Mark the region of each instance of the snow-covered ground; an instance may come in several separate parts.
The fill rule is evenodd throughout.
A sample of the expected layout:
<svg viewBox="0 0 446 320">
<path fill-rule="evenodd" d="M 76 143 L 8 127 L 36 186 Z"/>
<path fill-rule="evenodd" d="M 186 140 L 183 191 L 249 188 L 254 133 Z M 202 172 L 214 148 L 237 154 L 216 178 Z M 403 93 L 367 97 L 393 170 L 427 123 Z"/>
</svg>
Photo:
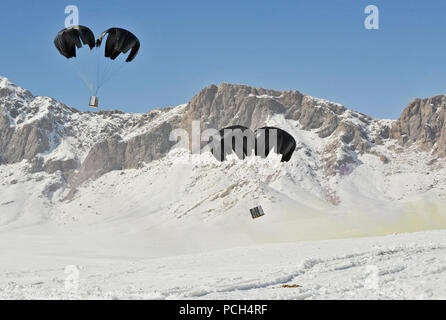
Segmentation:
<svg viewBox="0 0 446 320">
<path fill-rule="evenodd" d="M 382 299 L 446 299 L 446 230 L 427 231 L 446 227 L 445 201 L 437 197 L 411 197 L 406 194 L 405 200 L 396 201 L 394 193 L 400 191 L 402 182 L 410 183 L 410 179 L 377 174 L 378 161 L 362 166 L 337 187 L 338 192 L 350 194 L 348 205 L 333 206 L 316 196 L 324 192 L 306 176 L 306 163 L 293 162 L 281 163 L 275 154 L 265 160 L 253 158 L 242 161 L 233 158 L 224 163 L 215 162 L 210 154 L 194 160 L 185 150 L 173 150 L 168 156 L 138 169 L 110 172 L 81 186 L 72 201 L 58 201 L 62 195 L 55 194 L 49 198 L 41 196 L 55 178 L 44 173 L 23 174 L 25 163 L 5 166 L 0 170 L 3 183 L 0 187 L 2 218 L 0 229 L 0 298 L 14 299 L 19 298 L 71 299 L 75 298 L 202 299 Z M 387 196 L 369 188 L 371 178 L 388 183 Z M 264 207 L 266 215 L 253 221 L 249 214 L 249 208 L 258 204 Z M 286 289 L 281 285 L 300 285 Z"/>
<path fill-rule="evenodd" d="M 3 234 L 0 238 L 2 257 L 0 265 L 0 298 L 15 299 L 23 298 L 68 299 L 239 299 L 446 299 L 446 230 L 425 232 L 378 237 L 275 244 L 260 244 L 198 253 L 163 256 L 158 250 L 168 243 L 153 237 L 135 245 L 130 239 L 94 238 L 85 238 L 50 234 L 33 237 L 17 234 L 12 237 Z M 186 234 L 176 234 L 178 248 L 182 247 L 180 239 Z M 287 288 L 282 285 L 300 285 L 296 287 Z"/>
<path fill-rule="evenodd" d="M 402 150 L 395 140 L 386 139 L 366 153 L 353 153 L 351 145 L 342 143 L 331 152 L 326 151 L 327 146 L 343 141 L 336 133 L 322 139 L 317 129 L 306 129 L 297 121 L 286 119 L 281 113 L 268 118 L 267 124 L 284 129 L 296 139 L 297 147 L 289 163 L 280 163 L 280 156 L 272 153 L 267 159 L 252 156 L 242 161 L 233 155 L 223 162 L 216 161 L 210 153 L 191 156 L 187 150 L 174 148 L 165 156 L 130 169 L 112 171 L 76 186 L 76 193 L 63 171 L 34 170 L 30 160 L 0 164 L 0 298 L 35 298 L 250 299 L 341 299 L 374 298 L 409 299 L 446 299 L 446 160 L 410 146 Z M 0 77 L 0 87 L 4 99 L 2 107 L 9 127 L 19 128 L 48 118 L 49 149 L 37 155 L 45 162 L 63 160 L 84 161 L 94 145 L 116 134 L 126 141 L 184 113 L 188 105 L 165 109 L 153 110 L 146 114 L 106 113 L 80 113 L 50 98 L 38 97 Z M 340 119 L 357 127 L 371 137 L 383 127 L 390 127 L 393 120 L 363 119 L 361 115 L 347 109 Z M 342 161 L 350 155 L 353 159 L 339 172 L 330 175 L 325 169 L 327 158 Z M 266 215 L 254 220 L 250 218 L 249 208 L 262 205 Z M 329 102 L 307 96 L 317 109 Z M 268 95 L 257 95 L 257 99 L 277 99 Z"/>
</svg>

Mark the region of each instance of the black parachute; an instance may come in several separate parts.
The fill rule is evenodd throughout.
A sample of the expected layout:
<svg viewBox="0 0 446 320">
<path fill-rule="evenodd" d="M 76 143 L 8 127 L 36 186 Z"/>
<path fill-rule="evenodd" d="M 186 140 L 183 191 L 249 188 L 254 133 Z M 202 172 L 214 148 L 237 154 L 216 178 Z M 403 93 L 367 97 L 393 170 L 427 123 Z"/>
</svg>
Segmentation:
<svg viewBox="0 0 446 320">
<path fill-rule="evenodd" d="M 216 139 L 212 139 L 211 144 L 211 151 L 215 158 L 220 161 L 224 161 L 227 155 L 234 152 L 238 158 L 242 160 L 251 155 L 254 149 L 255 143 L 255 137 L 254 132 L 250 129 L 244 126 L 238 125 L 232 125 L 219 130 L 220 137 Z"/>
<path fill-rule="evenodd" d="M 80 25 L 76 25 L 64 29 L 60 31 L 57 35 L 54 40 L 54 44 L 60 53 L 68 59 L 76 56 L 76 47 L 81 49 L 82 45 L 88 45 L 91 51 L 95 46 L 95 38 L 93 32 L 89 28 Z"/>
<path fill-rule="evenodd" d="M 288 162 L 295 150 L 296 146 L 296 142 L 294 138 L 287 132 L 279 128 L 273 127 L 264 127 L 258 128 L 255 132 L 256 139 L 255 142 L 256 146 L 255 147 L 256 155 L 261 157 L 266 158 L 273 149 L 277 154 L 282 154 L 281 162 Z"/>
<path fill-rule="evenodd" d="M 105 46 L 105 57 L 109 58 L 113 60 L 121 53 L 127 53 L 131 48 L 131 51 L 126 60 L 126 62 L 130 62 L 134 59 L 138 52 L 140 47 L 140 42 L 138 38 L 133 34 L 129 31 L 119 28 L 110 28 L 103 32 L 98 38 L 96 42 L 96 47 L 100 47 L 104 37 L 108 34 L 107 40 Z"/>
<path fill-rule="evenodd" d="M 130 51 L 125 62 L 131 62 L 136 56 L 140 48 L 140 42 L 138 38 L 129 31 L 119 28 L 112 28 L 108 29 L 101 34 L 97 40 L 91 30 L 84 26 L 76 25 L 61 30 L 54 39 L 54 44 L 61 55 L 67 58 L 78 75 L 84 82 L 89 89 L 91 94 L 89 106 L 97 108 L 99 100 L 97 96 L 101 87 L 116 75 L 124 65 L 124 61 L 120 63 L 110 60 L 115 60 L 121 53 L 125 54 Z M 79 49 L 84 45 L 88 45 L 91 51 L 95 47 L 96 58 L 96 62 L 87 64 L 90 59 L 95 56 L 89 54 L 85 56 L 79 55 L 78 59 L 69 59 L 77 56 L 76 48 Z M 105 58 L 99 59 L 99 53 L 101 44 L 105 37 L 107 37 L 105 48 Z"/>
</svg>

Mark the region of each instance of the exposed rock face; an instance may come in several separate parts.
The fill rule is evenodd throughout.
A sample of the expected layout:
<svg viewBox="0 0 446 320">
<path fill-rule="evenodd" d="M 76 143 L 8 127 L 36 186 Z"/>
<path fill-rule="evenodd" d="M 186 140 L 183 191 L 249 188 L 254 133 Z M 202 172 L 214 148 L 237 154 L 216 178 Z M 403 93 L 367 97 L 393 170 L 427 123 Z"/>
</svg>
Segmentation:
<svg viewBox="0 0 446 320">
<path fill-rule="evenodd" d="M 204 89 L 189 102 L 182 125 L 186 128 L 190 128 L 191 120 L 201 120 L 202 129 L 213 128 L 219 129 L 231 125 L 242 125 L 254 129 L 264 126 L 269 119 L 276 114 L 284 114 L 286 118 L 298 121 L 303 130 L 316 130 L 319 136 L 323 138 L 330 137 L 332 141 L 324 148 L 327 155 L 324 168 L 328 174 L 334 174 L 341 171 L 344 173 L 348 172 L 341 168 L 358 163 L 350 153 L 351 151 L 363 153 L 369 151 L 372 143 L 368 134 L 370 124 L 375 120 L 362 114 L 348 110 L 342 105 L 304 95 L 297 91 L 278 91 L 263 89 L 258 89 L 243 85 L 234 85 L 224 83 L 218 86 L 212 85 Z"/>
<path fill-rule="evenodd" d="M 344 113 L 346 108 L 338 104 L 304 95 L 297 91 L 277 91 L 251 87 L 243 85 L 234 85 L 224 83 L 218 86 L 212 85 L 204 89 L 190 101 L 185 116 L 186 124 L 192 120 L 200 120 L 208 128 L 220 128 L 230 125 L 243 125 L 255 129 L 264 125 L 268 118 L 275 114 L 285 114 L 286 118 L 299 121 L 304 130 L 321 128 L 321 135 L 328 136 L 336 129 L 338 117 Z"/>
<path fill-rule="evenodd" d="M 28 172 L 44 171 L 51 174 L 59 171 L 74 187 L 91 178 L 96 178 L 112 170 L 134 168 L 142 163 L 158 159 L 169 151 L 174 142 L 169 140 L 169 133 L 178 122 L 177 110 L 167 108 L 160 110 L 153 110 L 145 114 L 126 114 L 120 111 L 100 111 L 96 113 L 87 112 L 82 113 L 50 98 L 33 96 L 30 92 L 16 86 L 4 78 L 0 78 L 0 164 L 12 164 L 26 159 L 30 165 Z"/>
<path fill-rule="evenodd" d="M 427 151 L 431 150 L 440 157 L 446 157 L 446 96 L 442 95 L 438 95 L 427 99 L 413 99 L 404 110 L 402 114 L 392 127 L 390 137 L 398 140 L 402 146 L 408 146 L 415 144 L 423 150 Z"/>
<path fill-rule="evenodd" d="M 275 97 L 279 97 L 281 93 L 277 91 L 261 89 L 240 85 L 233 85 L 224 83 L 219 86 L 212 85 L 204 89 L 190 100 L 185 116 L 185 122 L 186 126 L 193 120 L 200 120 L 204 129 L 211 128 L 219 129 L 225 126 L 236 124 L 250 127 L 254 129 L 264 124 L 268 116 L 277 113 L 283 113 L 286 111 L 284 107 Z M 269 99 L 259 99 L 258 96 L 273 97 Z"/>
<path fill-rule="evenodd" d="M 207 87 L 191 99 L 188 104 L 172 108 L 156 109 L 144 114 L 130 114 L 119 111 L 81 112 L 50 98 L 33 96 L 30 92 L 14 85 L 6 79 L 0 77 L 0 164 L 9 164 L 28 160 L 30 172 L 45 172 L 52 174 L 59 172 L 68 185 L 75 188 L 89 179 L 95 179 L 110 171 L 138 167 L 143 163 L 159 159 L 168 153 L 175 142 L 168 139 L 172 129 L 185 128 L 190 134 L 193 121 L 201 121 L 201 130 L 210 128 L 219 129 L 231 125 L 242 125 L 254 129 L 267 125 L 273 116 L 282 115 L 299 129 L 313 132 L 325 141 L 319 156 L 326 175 L 347 175 L 359 164 L 358 155 L 365 153 L 376 155 L 386 164 L 389 160 L 373 148 L 377 145 L 381 145 L 390 139 L 397 139 L 402 146 L 416 145 L 423 150 L 431 150 L 439 157 L 446 157 L 446 96 L 437 96 L 424 100 L 416 99 L 411 102 L 397 121 L 378 120 L 350 110 L 339 104 L 311 97 L 296 91 L 278 91 L 224 83 Z"/>
<path fill-rule="evenodd" d="M 11 163 L 18 162 L 24 159 L 30 160 L 38 154 L 49 149 L 49 143 L 48 136 L 52 129 L 52 123 L 47 119 L 40 119 L 34 123 L 23 123 L 24 121 L 20 119 L 17 127 L 11 126 L 11 118 L 18 116 L 18 110 L 22 109 L 24 104 L 30 101 L 32 96 L 28 91 L 19 89 L 12 91 L 6 86 L 0 89 L 0 101 L 4 101 L 2 104 L 3 108 L 0 108 L 0 163 Z M 9 98 L 12 94 L 12 99 Z"/>
<path fill-rule="evenodd" d="M 0 144 L 1 159 L 3 163 L 11 163 L 18 162 L 24 159 L 30 160 L 38 154 L 43 152 L 49 149 L 49 142 L 46 134 L 49 133 L 43 130 L 39 130 L 37 126 L 31 125 L 26 125 L 16 130 L 11 130 L 0 118 L 0 125 L 2 132 Z"/>
<path fill-rule="evenodd" d="M 127 141 L 123 141 L 119 135 L 108 138 L 94 145 L 83 162 L 78 174 L 76 175 L 74 185 L 78 185 L 91 178 L 96 178 L 112 170 L 119 170 L 138 167 L 142 162 L 149 162 L 160 158 L 168 152 L 174 143 L 168 139 L 170 133 L 172 129 L 172 125 L 167 122 L 163 122 L 157 129 L 135 137 Z"/>
</svg>

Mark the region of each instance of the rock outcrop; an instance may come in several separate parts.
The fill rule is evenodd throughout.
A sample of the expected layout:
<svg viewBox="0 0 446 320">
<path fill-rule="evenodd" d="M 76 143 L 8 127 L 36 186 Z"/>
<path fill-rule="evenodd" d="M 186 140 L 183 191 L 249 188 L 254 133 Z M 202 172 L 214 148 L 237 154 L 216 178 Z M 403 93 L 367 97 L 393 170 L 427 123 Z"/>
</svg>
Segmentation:
<svg viewBox="0 0 446 320">
<path fill-rule="evenodd" d="M 304 95 L 298 91 L 278 91 L 224 83 L 218 86 L 212 85 L 204 89 L 189 102 L 182 125 L 186 128 L 190 128 L 191 120 L 201 120 L 202 129 L 213 128 L 217 129 L 231 125 L 242 125 L 254 129 L 264 126 L 269 119 L 276 114 L 282 114 L 288 119 L 297 121 L 303 130 L 315 130 L 320 137 L 325 138 L 330 137 L 331 141 L 325 149 L 326 157 L 324 168 L 328 174 L 345 173 L 349 171 L 343 168 L 357 163 L 356 159 L 352 156 L 350 152 L 365 152 L 369 151 L 373 143 L 368 135 L 369 127 L 374 120 L 367 116 L 347 109 L 342 105 Z"/>
<path fill-rule="evenodd" d="M 52 174 L 59 172 L 71 188 L 75 188 L 89 179 L 95 179 L 112 170 L 136 168 L 142 164 L 161 158 L 170 151 L 175 142 L 168 139 L 172 129 L 182 128 L 191 133 L 192 121 L 200 121 L 202 130 L 211 128 L 218 129 L 231 125 L 242 125 L 254 129 L 266 125 L 275 115 L 281 115 L 299 129 L 313 132 L 325 141 L 319 156 L 326 175 L 347 175 L 359 165 L 358 155 L 368 153 L 378 156 L 384 164 L 390 160 L 373 148 L 395 138 L 402 147 L 414 146 L 425 151 L 432 151 L 437 157 L 446 157 L 446 96 L 437 96 L 427 99 L 416 99 L 410 102 L 397 121 L 378 120 L 348 109 L 339 104 L 305 95 L 297 91 L 278 91 L 224 83 L 207 87 L 192 98 L 188 104 L 172 108 L 156 109 L 144 114 L 130 114 L 119 111 L 80 112 L 53 99 L 45 97 L 35 97 L 29 92 L 0 77 L 0 164 L 11 164 L 26 160 L 29 164 L 29 173 L 42 171 Z"/>
<path fill-rule="evenodd" d="M 431 151 L 441 157 L 446 157 L 446 95 L 439 95 L 426 99 L 415 99 L 410 102 L 404 110 L 400 117 L 394 124 L 391 130 L 390 137 L 398 140 L 399 144 L 403 146 L 408 146 L 415 145 L 425 151 Z"/>
</svg>

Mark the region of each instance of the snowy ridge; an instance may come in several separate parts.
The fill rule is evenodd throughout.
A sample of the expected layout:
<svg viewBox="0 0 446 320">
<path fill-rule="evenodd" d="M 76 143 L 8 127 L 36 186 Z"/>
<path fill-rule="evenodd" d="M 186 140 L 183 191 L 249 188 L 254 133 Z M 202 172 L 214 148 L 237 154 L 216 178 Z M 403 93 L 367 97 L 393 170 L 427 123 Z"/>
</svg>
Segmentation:
<svg viewBox="0 0 446 320">
<path fill-rule="evenodd" d="M 446 158 L 433 151 L 442 143 L 441 134 L 422 137 L 437 137 L 421 148 L 414 139 L 408 143 L 404 117 L 397 120 L 374 119 L 336 103 L 303 95 L 296 91 L 276 91 L 229 84 L 208 87 L 184 105 L 134 115 L 118 111 L 80 112 L 50 98 L 36 96 L 0 77 L 0 251 L 8 258 L 0 262 L 0 298 L 66 298 L 219 299 L 410 298 L 445 298 L 446 265 L 444 240 L 446 228 Z M 176 128 L 189 129 L 193 120 L 202 120 L 203 129 L 241 123 L 254 129 L 264 125 L 281 127 L 295 138 L 297 147 L 290 161 L 283 164 L 274 152 L 266 159 L 254 156 L 241 160 L 232 154 L 225 162 L 218 162 L 208 151 L 196 156 L 168 141 L 169 133 Z M 63 287 L 64 265 L 79 265 L 82 280 L 78 291 L 69 293 Z M 443 97 L 433 97 L 435 120 L 441 121 Z M 263 206 L 266 215 L 256 220 L 250 219 L 249 208 Z M 283 289 L 284 284 L 301 286 Z"/>
<path fill-rule="evenodd" d="M 108 185 L 113 186 L 104 198 L 106 203 L 129 192 L 127 185 L 120 193 L 112 190 L 120 185 L 126 185 L 127 172 L 132 172 L 131 184 L 138 180 L 156 180 L 164 172 L 163 178 L 154 187 L 153 193 L 159 193 L 159 186 L 171 190 L 173 185 L 177 186 L 176 196 L 167 196 L 161 209 L 177 218 L 192 216 L 210 219 L 232 212 L 246 212 L 247 208 L 264 201 L 266 207 L 273 206 L 274 210 L 289 211 L 294 207 L 306 207 L 310 211 L 321 212 L 361 206 L 367 203 L 381 202 L 394 210 L 404 205 L 399 203 L 422 197 L 444 199 L 446 194 L 446 181 L 441 178 L 446 172 L 444 159 L 437 159 L 429 151 L 421 151 L 414 147 L 402 151 L 394 139 L 381 139 L 382 143 L 375 143 L 383 129 L 390 129 L 395 121 L 374 119 L 362 114 L 347 109 L 340 104 L 304 95 L 301 100 L 310 104 L 310 109 L 322 115 L 327 112 L 340 123 L 331 135 L 321 135 L 321 127 L 309 129 L 303 120 L 294 120 L 286 118 L 283 113 L 270 114 L 265 119 L 264 125 L 277 126 L 292 134 L 298 143 L 290 163 L 280 163 L 277 156 L 272 153 L 268 159 L 252 158 L 241 161 L 230 157 L 228 162 L 218 163 L 209 153 L 201 155 L 198 161 L 185 150 L 171 150 L 158 160 L 121 171 L 113 171 L 102 176 L 97 181 L 84 179 L 84 185 L 77 186 L 78 193 L 72 203 L 81 198 L 88 188 L 103 188 Z M 62 217 L 71 205 L 61 201 L 70 193 L 70 178 L 63 168 L 67 166 L 75 174 L 96 145 L 115 136 L 123 143 L 131 143 L 133 139 L 149 134 L 166 123 L 182 123 L 185 113 L 190 112 L 191 103 L 165 109 L 156 109 L 144 114 L 130 114 L 117 111 L 88 112 L 82 113 L 50 98 L 44 97 L 34 97 L 27 91 L 14 85 L 5 78 L 1 78 L 1 89 L 8 93 L 1 96 L 1 104 L 16 128 L 34 124 L 46 129 L 49 143 L 45 151 L 37 154 L 35 158 L 42 159 L 44 167 L 56 163 L 44 172 L 35 168 L 34 160 L 4 166 L 0 173 L 4 188 L 11 188 L 11 182 L 31 185 L 34 180 L 39 191 L 36 197 L 52 208 L 44 216 Z M 299 92 L 279 92 L 265 90 L 247 94 L 247 97 L 262 100 L 288 99 Z M 136 203 L 136 209 L 153 204 L 154 199 L 150 199 L 150 203 Z M 339 169 L 332 174 L 327 174 L 327 164 Z M 5 196 L 4 203 L 9 203 L 8 208 L 13 208 L 11 200 Z M 356 152 L 357 147 L 365 148 L 366 152 Z M 140 188 L 150 190 L 152 183 Z M 15 172 L 13 167 L 22 167 L 21 171 Z M 223 84 L 221 88 L 231 88 L 229 84 Z M 234 88 L 245 90 L 244 86 L 238 85 Z M 94 205 L 95 211 L 100 211 L 98 205 Z M 240 108 L 237 114 L 245 112 Z M 73 219 L 79 219 L 74 213 Z"/>
<path fill-rule="evenodd" d="M 186 105 L 181 105 L 176 108 L 164 109 L 155 109 L 145 114 L 131 114 L 114 111 L 93 113 L 89 112 L 80 112 L 48 97 L 35 97 L 28 91 L 13 84 L 6 78 L 0 76 L 0 89 L 6 94 L 0 94 L 0 106 L 10 120 L 10 126 L 18 130 L 23 126 L 37 123 L 42 119 L 51 121 L 50 146 L 42 155 L 49 159 L 65 159 L 69 157 L 77 158 L 79 162 L 83 161 L 92 147 L 99 142 L 113 135 L 119 135 L 124 140 L 140 135 L 181 112 Z"/>
</svg>

